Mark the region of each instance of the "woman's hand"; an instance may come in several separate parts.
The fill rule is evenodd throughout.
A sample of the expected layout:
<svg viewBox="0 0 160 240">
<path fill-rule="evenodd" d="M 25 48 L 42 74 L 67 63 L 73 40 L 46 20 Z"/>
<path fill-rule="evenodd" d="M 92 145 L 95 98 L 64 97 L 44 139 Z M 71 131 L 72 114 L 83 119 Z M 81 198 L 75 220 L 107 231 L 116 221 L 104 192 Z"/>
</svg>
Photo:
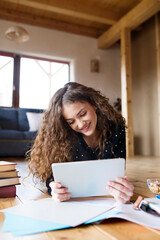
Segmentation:
<svg viewBox="0 0 160 240">
<path fill-rule="evenodd" d="M 117 176 L 116 181 L 108 181 L 106 188 L 107 188 L 109 192 L 116 200 L 117 201 L 121 203 L 127 203 L 130 199 L 133 194 L 134 187 L 127 179 L 127 177 L 123 178 L 118 177 Z"/>
<path fill-rule="evenodd" d="M 52 197 L 55 201 L 59 201 L 60 202 L 69 200 L 71 195 L 68 191 L 68 188 L 66 188 L 61 185 L 61 183 L 53 181 L 52 182 L 51 181 L 49 185 L 51 188 L 51 193 Z"/>
</svg>

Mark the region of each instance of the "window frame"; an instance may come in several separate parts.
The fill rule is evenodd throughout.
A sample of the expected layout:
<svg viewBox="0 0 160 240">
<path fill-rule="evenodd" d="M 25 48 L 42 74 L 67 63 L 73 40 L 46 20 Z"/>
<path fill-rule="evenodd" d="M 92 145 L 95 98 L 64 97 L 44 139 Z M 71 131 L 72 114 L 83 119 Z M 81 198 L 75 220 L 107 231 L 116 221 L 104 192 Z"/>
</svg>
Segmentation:
<svg viewBox="0 0 160 240">
<path fill-rule="evenodd" d="M 68 70 L 69 68 L 68 74 L 69 74 L 68 78 L 70 83 L 70 62 L 68 61 L 64 61 L 51 59 L 39 57 L 34 56 L 22 55 L 14 53 L 0 51 L 0 56 L 4 56 L 13 57 L 14 61 L 13 74 L 13 83 L 12 92 L 13 90 L 12 99 L 12 106 L 10 107 L 4 106 L 2 107 L 9 108 L 19 108 L 19 104 L 20 86 L 20 70 L 21 58 L 27 58 L 36 60 L 40 60 L 50 62 L 60 63 L 64 64 L 68 64 Z"/>
</svg>

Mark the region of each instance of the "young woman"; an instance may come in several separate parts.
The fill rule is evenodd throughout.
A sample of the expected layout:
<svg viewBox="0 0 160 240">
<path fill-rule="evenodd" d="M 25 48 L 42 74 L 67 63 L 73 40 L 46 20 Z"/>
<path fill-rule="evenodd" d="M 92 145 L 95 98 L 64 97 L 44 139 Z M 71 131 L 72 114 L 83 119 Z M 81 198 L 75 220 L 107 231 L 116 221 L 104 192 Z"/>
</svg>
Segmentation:
<svg viewBox="0 0 160 240">
<path fill-rule="evenodd" d="M 51 100 L 48 110 L 45 111 L 42 124 L 34 143 L 32 150 L 31 148 L 29 167 L 34 176 L 40 178 L 41 181 L 46 182 L 48 188 L 48 192 L 52 195 L 53 199 L 59 201 L 64 201 L 70 199 L 71 196 L 66 187 L 61 186 L 61 183 L 55 182 L 52 175 L 51 164 L 54 163 L 72 161 L 80 161 L 102 159 L 117 158 L 121 157 L 126 158 L 125 133 L 125 122 L 122 116 L 113 109 L 107 98 L 98 91 L 80 84 L 73 82 L 65 84 L 65 86 L 57 91 Z M 133 194 L 133 186 L 126 178 L 118 178 L 118 175 L 116 181 L 110 181 L 106 183 L 106 187 L 110 193 L 118 202 L 126 203 Z"/>
</svg>

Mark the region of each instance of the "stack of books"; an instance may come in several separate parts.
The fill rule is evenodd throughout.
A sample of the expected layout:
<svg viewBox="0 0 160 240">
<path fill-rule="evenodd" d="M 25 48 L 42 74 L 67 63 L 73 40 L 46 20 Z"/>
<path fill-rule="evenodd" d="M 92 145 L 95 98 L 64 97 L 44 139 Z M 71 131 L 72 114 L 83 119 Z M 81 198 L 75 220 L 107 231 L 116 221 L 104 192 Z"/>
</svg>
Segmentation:
<svg viewBox="0 0 160 240">
<path fill-rule="evenodd" d="M 18 171 L 16 169 L 16 163 L 9 162 L 5 161 L 0 161 L 0 198 L 6 198 L 15 197 L 16 195 L 16 186 L 14 185 L 20 184 L 20 177 L 18 175 Z"/>
</svg>

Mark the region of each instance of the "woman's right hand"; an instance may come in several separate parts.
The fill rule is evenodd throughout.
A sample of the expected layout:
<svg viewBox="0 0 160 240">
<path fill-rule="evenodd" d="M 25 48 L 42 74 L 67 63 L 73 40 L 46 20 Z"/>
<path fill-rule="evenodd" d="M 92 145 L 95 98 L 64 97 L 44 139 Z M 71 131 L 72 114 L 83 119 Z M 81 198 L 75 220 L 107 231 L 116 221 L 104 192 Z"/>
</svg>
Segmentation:
<svg viewBox="0 0 160 240">
<path fill-rule="evenodd" d="M 70 199 L 71 193 L 68 192 L 68 188 L 62 186 L 61 183 L 53 181 L 52 182 L 51 181 L 49 185 L 51 188 L 51 192 L 52 198 L 56 201 L 63 202 L 61 201 L 66 201 Z"/>
</svg>

